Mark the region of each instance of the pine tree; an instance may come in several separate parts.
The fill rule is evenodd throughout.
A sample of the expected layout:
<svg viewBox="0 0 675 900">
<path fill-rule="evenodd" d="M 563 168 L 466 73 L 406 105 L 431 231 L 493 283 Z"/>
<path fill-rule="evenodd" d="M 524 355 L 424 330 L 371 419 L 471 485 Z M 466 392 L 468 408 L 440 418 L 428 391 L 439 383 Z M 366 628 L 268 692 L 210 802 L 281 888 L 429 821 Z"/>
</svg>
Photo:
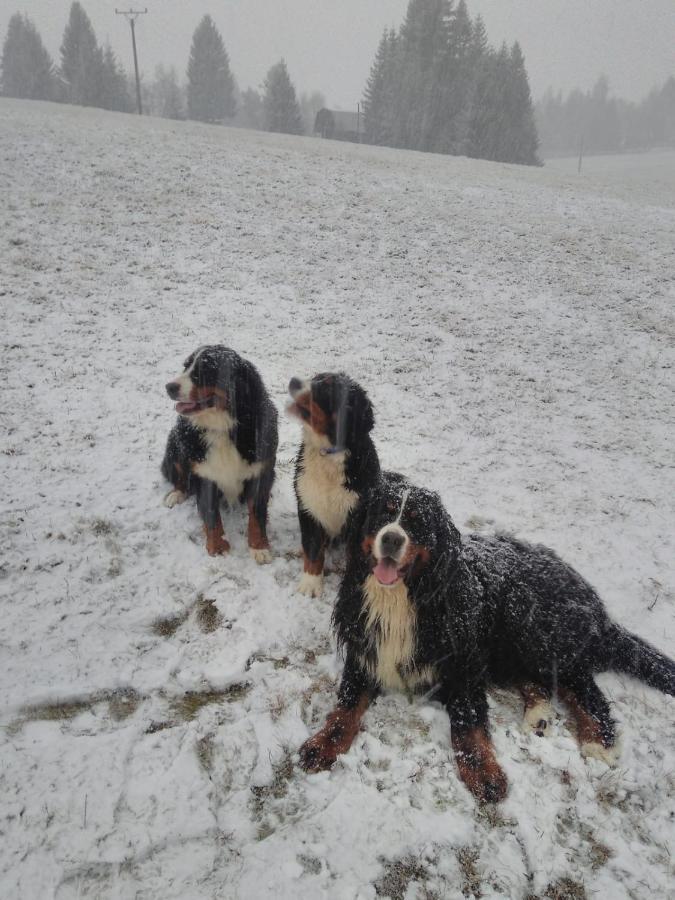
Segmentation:
<svg viewBox="0 0 675 900">
<path fill-rule="evenodd" d="M 384 107 L 387 71 L 387 57 L 390 44 L 389 37 L 389 32 L 386 28 L 381 38 L 365 89 L 363 98 L 364 134 L 366 142 L 373 144 L 382 144 L 387 142 L 383 138 L 382 118 Z"/>
<path fill-rule="evenodd" d="M 397 126 L 399 115 L 399 87 L 400 69 L 399 40 L 394 28 L 383 32 L 364 93 L 363 103 L 364 121 L 364 136 L 367 143 L 389 146 L 394 146 L 398 131 Z"/>
<path fill-rule="evenodd" d="M 441 71 L 437 120 L 434 130 L 434 137 L 430 149 L 440 152 L 458 154 L 466 152 L 470 118 L 476 74 L 475 57 L 473 43 L 473 28 L 467 9 L 465 0 L 460 0 L 449 21 L 446 53 Z"/>
<path fill-rule="evenodd" d="M 286 65 L 283 58 L 280 62 L 271 67 L 267 74 L 264 84 L 264 95 L 263 97 L 265 130 L 273 132 L 295 134 L 303 134 L 303 126 L 301 114 L 296 97 L 295 89 L 290 79 Z"/>
<path fill-rule="evenodd" d="M 40 35 L 34 25 L 26 16 L 16 13 L 10 19 L 2 53 L 2 74 L 0 82 L 0 92 L 5 96 L 21 98 L 50 100 L 56 98 L 54 69 L 52 61 L 42 42 Z"/>
<path fill-rule="evenodd" d="M 210 16 L 205 15 L 195 31 L 193 37 L 188 67 L 187 105 L 189 118 L 207 122 L 218 122 L 235 115 L 236 109 L 234 79 L 230 69 L 229 60 L 221 35 Z"/>
<path fill-rule="evenodd" d="M 447 61 L 448 36 L 451 6 L 448 0 L 410 0 L 405 19 L 400 31 L 400 69 L 398 97 L 399 106 L 397 146 L 423 150 L 429 149 L 434 142 L 439 120 L 442 116 L 441 106 L 443 98 L 439 87 Z"/>
<path fill-rule="evenodd" d="M 66 102 L 89 106 L 100 106 L 103 93 L 103 53 L 97 42 L 90 19 L 79 2 L 73 2 L 70 11 L 69 20 L 66 26 L 60 51 L 61 55 L 61 76 L 64 83 Z"/>
<path fill-rule="evenodd" d="M 534 117 L 534 112 L 524 58 L 519 43 L 515 42 L 512 47 L 505 70 L 506 77 L 502 85 L 503 120 L 504 122 L 498 155 L 493 158 L 509 162 L 530 165 L 539 165 L 537 153 L 539 142 Z"/>
<path fill-rule="evenodd" d="M 242 92 L 237 114 L 237 124 L 245 128 L 260 130 L 264 130 L 264 116 L 263 99 L 258 91 L 250 87 Z"/>
<path fill-rule="evenodd" d="M 151 102 L 150 107 L 154 115 L 171 119 L 185 119 L 185 102 L 184 93 L 178 82 L 178 77 L 175 67 L 165 69 L 163 65 L 158 65 L 155 70 L 155 80 L 151 87 Z"/>
<path fill-rule="evenodd" d="M 133 112 L 133 104 L 128 89 L 128 83 L 126 74 L 108 43 L 103 50 L 102 75 L 102 84 L 101 95 L 99 99 L 99 105 L 105 109 L 124 112 Z"/>
</svg>

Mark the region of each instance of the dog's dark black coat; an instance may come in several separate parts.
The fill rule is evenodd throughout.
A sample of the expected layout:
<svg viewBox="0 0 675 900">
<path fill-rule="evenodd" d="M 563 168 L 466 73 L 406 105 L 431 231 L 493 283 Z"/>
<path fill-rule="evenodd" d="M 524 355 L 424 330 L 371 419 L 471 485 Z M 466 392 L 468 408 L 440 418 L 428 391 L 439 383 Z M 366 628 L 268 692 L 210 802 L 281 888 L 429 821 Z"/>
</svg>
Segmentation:
<svg viewBox="0 0 675 900">
<path fill-rule="evenodd" d="M 344 487 L 361 497 L 379 477 L 380 467 L 377 451 L 370 434 L 374 426 L 374 414 L 372 404 L 365 391 L 359 384 L 343 373 L 320 373 L 310 381 L 311 400 L 325 413 L 326 421 L 324 433 L 331 445 L 331 453 L 345 451 Z M 298 478 L 303 469 L 306 447 L 303 439 L 296 460 L 294 482 L 303 549 L 307 560 L 313 561 L 317 560 L 331 539 L 316 514 L 304 507 L 298 492 Z M 340 539 L 347 533 L 353 513 L 345 519 Z"/>
<path fill-rule="evenodd" d="M 410 486 L 401 476 L 385 473 L 366 497 L 354 519 L 348 540 L 347 566 L 333 616 L 339 642 L 346 649 L 346 661 L 339 696 L 340 705 L 353 708 L 365 691 L 374 698 L 380 690 L 359 661 L 376 653 L 377 637 L 365 629 L 363 586 L 373 563 L 364 553 L 363 541 L 392 520 L 391 508 L 399 507 L 404 490 L 411 489 L 400 522 L 412 542 L 429 550 L 429 562 L 423 566 L 413 566 L 406 577 L 408 595 L 416 610 L 417 626 L 414 668 L 421 670 L 430 665 L 434 669 L 435 699 L 446 705 L 454 732 L 487 725 L 486 687 L 490 684 L 505 685 L 536 684 L 548 691 L 567 689 L 598 724 L 606 747 L 614 743 L 614 726 L 607 701 L 595 683 L 594 673 L 610 670 L 627 673 L 666 693 L 675 695 L 675 663 L 634 635 L 612 622 L 596 592 L 581 576 L 546 546 L 532 545 L 507 537 L 460 536 L 435 493 Z"/>
<path fill-rule="evenodd" d="M 200 347 L 186 359 L 184 369 L 189 370 L 197 356 L 197 361 L 189 375 L 196 388 L 216 388 L 226 394 L 227 410 L 234 422 L 230 437 L 240 456 L 249 464 L 263 462 L 267 465 L 260 475 L 245 482 L 241 502 L 252 500 L 254 513 L 262 528 L 266 528 L 268 503 L 275 475 L 274 467 L 278 442 L 278 415 L 256 367 L 233 350 L 222 345 Z M 200 477 L 193 472 L 193 465 L 205 461 L 208 451 L 207 434 L 204 428 L 179 415 L 169 435 L 161 468 L 164 477 L 178 489 L 197 498 L 198 509 L 207 528 L 212 528 L 219 519 L 219 505 L 223 500 L 222 494 L 215 483 Z"/>
</svg>

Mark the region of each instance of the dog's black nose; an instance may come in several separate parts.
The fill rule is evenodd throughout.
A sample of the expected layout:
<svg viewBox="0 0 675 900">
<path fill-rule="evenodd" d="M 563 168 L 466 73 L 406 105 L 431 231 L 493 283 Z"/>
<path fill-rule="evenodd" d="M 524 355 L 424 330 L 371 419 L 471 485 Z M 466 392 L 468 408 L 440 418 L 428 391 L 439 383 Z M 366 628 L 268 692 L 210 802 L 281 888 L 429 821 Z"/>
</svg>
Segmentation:
<svg viewBox="0 0 675 900">
<path fill-rule="evenodd" d="M 303 382 L 296 377 L 294 377 L 290 380 L 288 389 L 290 394 L 293 395 L 300 391 L 303 386 Z"/>
<path fill-rule="evenodd" d="M 390 530 L 383 533 L 380 539 L 381 552 L 385 556 L 394 558 L 402 546 L 405 540 L 404 536 L 398 531 Z"/>
<path fill-rule="evenodd" d="M 176 400 L 178 397 L 180 390 L 180 385 L 175 382 L 170 382 L 166 384 L 166 390 L 168 394 L 171 399 Z"/>
</svg>

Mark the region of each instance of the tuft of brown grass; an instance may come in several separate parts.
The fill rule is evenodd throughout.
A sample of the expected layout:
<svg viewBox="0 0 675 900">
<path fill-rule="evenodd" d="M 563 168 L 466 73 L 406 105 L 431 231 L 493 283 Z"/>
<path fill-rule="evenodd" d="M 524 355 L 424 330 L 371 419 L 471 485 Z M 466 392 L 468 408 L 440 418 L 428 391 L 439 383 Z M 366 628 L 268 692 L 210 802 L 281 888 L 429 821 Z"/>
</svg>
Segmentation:
<svg viewBox="0 0 675 900">
<path fill-rule="evenodd" d="M 188 616 L 188 611 L 183 611 L 175 615 L 157 618 L 152 624 L 151 629 L 153 633 L 161 637 L 172 637 L 178 629 L 186 620 Z"/>
<path fill-rule="evenodd" d="M 549 900 L 587 900 L 587 896 L 584 885 L 570 878 L 563 878 L 547 886 L 543 896 Z"/>
<path fill-rule="evenodd" d="M 481 884 L 481 878 L 476 868 L 476 864 L 480 858 L 480 854 L 478 850 L 474 848 L 464 847 L 457 850 L 456 855 L 463 878 L 462 888 L 461 886 L 462 894 L 466 897 L 473 897 L 478 898 L 482 897 Z"/>
<path fill-rule="evenodd" d="M 406 893 L 411 882 L 425 882 L 428 877 L 428 870 L 419 860 L 412 856 L 408 856 L 395 860 L 389 860 L 380 859 L 384 870 L 380 879 L 374 885 L 378 897 L 386 897 L 392 900 L 404 900 Z"/>
<path fill-rule="evenodd" d="M 170 707 L 172 712 L 184 721 L 189 721 L 195 718 L 199 711 L 206 706 L 213 704 L 238 702 L 251 690 L 251 684 L 247 682 L 233 683 L 224 689 L 208 689 L 201 691 L 188 691 L 183 695 L 171 700 Z"/>
<path fill-rule="evenodd" d="M 197 624 L 204 633 L 212 633 L 221 625 L 223 620 L 221 615 L 217 608 L 215 600 L 203 597 L 203 595 L 199 593 L 195 606 L 195 613 Z"/>
</svg>

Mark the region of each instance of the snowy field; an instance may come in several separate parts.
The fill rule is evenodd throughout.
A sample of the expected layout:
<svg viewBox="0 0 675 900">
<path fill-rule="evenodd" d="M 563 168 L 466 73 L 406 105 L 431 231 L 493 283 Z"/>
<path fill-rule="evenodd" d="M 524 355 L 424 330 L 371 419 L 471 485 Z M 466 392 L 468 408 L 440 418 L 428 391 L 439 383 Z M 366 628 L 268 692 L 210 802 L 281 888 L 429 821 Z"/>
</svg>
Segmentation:
<svg viewBox="0 0 675 900">
<path fill-rule="evenodd" d="M 247 556 L 244 514 L 230 514 L 224 523 L 233 548 L 228 559 L 207 557 L 194 504 L 166 510 L 159 464 L 174 413 L 163 388 L 191 349 L 204 342 L 225 342 L 256 363 L 281 410 L 289 377 L 328 368 L 346 370 L 367 387 L 377 409 L 375 437 L 383 464 L 440 491 L 460 529 L 506 529 L 553 546 L 598 588 L 616 619 L 675 655 L 673 420 L 675 261 L 675 154 L 622 158 L 609 166 L 525 168 L 156 120 L 46 104 L 0 100 L 0 296 L 2 300 L 1 574 L 0 897 L 10 900 L 265 898 L 430 900 L 434 898 L 667 898 L 675 885 L 675 702 L 625 678 L 602 675 L 624 738 L 619 768 L 583 760 L 561 710 L 546 739 L 523 733 L 519 700 L 505 690 L 491 694 L 491 720 L 498 756 L 510 779 L 510 795 L 499 807 L 480 809 L 458 779 L 451 753 L 447 715 L 440 707 L 392 694 L 371 707 L 353 747 L 332 772 L 307 777 L 298 767 L 296 749 L 332 708 L 340 666 L 328 624 L 337 575 L 320 601 L 295 593 L 301 566 L 291 483 L 299 426 L 282 415 L 278 476 L 270 512 L 274 563 L 260 568 Z"/>
</svg>

